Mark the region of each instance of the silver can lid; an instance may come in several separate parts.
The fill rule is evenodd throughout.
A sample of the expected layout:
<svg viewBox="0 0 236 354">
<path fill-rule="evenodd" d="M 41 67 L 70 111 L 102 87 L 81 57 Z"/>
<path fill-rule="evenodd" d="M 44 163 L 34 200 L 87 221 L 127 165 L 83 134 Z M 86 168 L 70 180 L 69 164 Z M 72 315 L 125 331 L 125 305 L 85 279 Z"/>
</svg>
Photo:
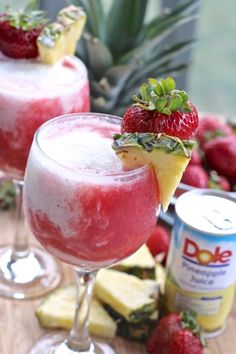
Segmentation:
<svg viewBox="0 0 236 354">
<path fill-rule="evenodd" d="M 195 189 L 195 190 L 182 194 L 177 200 L 175 208 L 177 216 L 187 225 L 199 231 L 206 233 L 218 235 L 225 235 L 236 234 L 236 199 L 225 193 L 216 191 Z"/>
</svg>

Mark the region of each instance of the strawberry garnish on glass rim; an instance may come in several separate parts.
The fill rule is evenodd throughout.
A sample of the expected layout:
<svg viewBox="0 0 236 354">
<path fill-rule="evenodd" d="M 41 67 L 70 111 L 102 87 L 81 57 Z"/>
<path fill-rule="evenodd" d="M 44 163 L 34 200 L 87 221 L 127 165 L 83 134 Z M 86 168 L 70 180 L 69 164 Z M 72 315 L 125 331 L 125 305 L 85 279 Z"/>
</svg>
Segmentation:
<svg viewBox="0 0 236 354">
<path fill-rule="evenodd" d="M 127 109 L 123 116 L 122 126 L 121 129 L 122 133 L 147 132 L 151 132 L 157 134 L 162 133 L 183 139 L 189 139 L 193 137 L 196 132 L 199 122 L 197 110 L 188 100 L 188 96 L 185 91 L 177 90 L 174 79 L 171 76 L 166 79 L 162 79 L 159 81 L 150 77 L 147 83 L 144 83 L 140 88 L 140 95 L 133 95 L 132 99 L 135 103 Z"/>
<path fill-rule="evenodd" d="M 44 26 L 47 21 L 44 11 L 38 10 L 37 1 L 33 0 L 22 10 L 20 11 L 13 9 L 8 6 L 4 12 L 5 13 L 0 14 L 0 51 L 7 56 L 17 59 L 27 58 L 34 58 L 38 56 L 38 51 L 36 43 L 37 38 L 41 32 Z"/>
<path fill-rule="evenodd" d="M 158 199 L 158 203 L 162 205 L 164 211 L 166 211 L 187 166 L 190 160 L 194 144 L 190 139 L 194 134 L 198 126 L 198 114 L 195 108 L 188 100 L 188 95 L 183 91 L 175 90 L 175 80 L 170 77 L 164 80 L 149 79 L 147 83 L 143 84 L 140 89 L 140 95 L 133 95 L 134 104 L 127 109 L 123 116 L 121 124 L 121 134 L 115 134 L 112 147 L 117 155 L 121 160 L 125 169 L 131 169 L 150 164 L 154 171 L 157 183 Z"/>
</svg>

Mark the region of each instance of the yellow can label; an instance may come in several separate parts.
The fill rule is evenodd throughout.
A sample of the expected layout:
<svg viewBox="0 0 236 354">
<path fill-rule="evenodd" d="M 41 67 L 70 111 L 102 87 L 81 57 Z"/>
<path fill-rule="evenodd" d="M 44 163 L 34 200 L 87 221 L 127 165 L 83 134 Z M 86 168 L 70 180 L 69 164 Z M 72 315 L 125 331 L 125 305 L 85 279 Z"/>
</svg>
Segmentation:
<svg viewBox="0 0 236 354">
<path fill-rule="evenodd" d="M 224 326 L 225 321 L 231 309 L 234 296 L 236 271 L 236 235 L 209 235 L 192 229 L 177 219 L 173 229 L 171 245 L 167 261 L 167 275 L 165 291 L 166 303 L 167 309 L 172 312 L 178 310 L 189 309 L 197 313 L 197 318 L 203 329 L 210 332 L 215 331 Z"/>
</svg>

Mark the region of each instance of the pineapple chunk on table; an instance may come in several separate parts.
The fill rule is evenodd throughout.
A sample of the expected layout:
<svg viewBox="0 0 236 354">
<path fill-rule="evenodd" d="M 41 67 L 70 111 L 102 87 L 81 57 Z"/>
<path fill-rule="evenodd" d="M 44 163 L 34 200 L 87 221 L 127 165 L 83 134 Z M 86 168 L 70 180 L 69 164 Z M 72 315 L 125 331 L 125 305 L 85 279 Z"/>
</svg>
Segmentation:
<svg viewBox="0 0 236 354">
<path fill-rule="evenodd" d="M 41 326 L 47 328 L 55 328 L 70 329 L 72 325 L 75 310 L 76 294 L 76 290 L 75 286 L 69 286 L 64 288 L 59 289 L 51 293 L 37 308 L 35 313 L 38 319 Z M 92 300 L 89 321 L 89 328 L 91 333 L 95 335 L 110 338 L 114 338 L 117 328 L 117 326 L 115 322 L 102 306 L 99 301 L 94 298 Z"/>
<path fill-rule="evenodd" d="M 124 260 L 118 263 L 111 268 L 113 269 L 121 271 L 131 274 L 132 274 L 140 278 L 141 279 L 155 279 L 155 267 L 156 263 L 147 246 L 143 244 L 143 246 L 139 248 L 136 252 Z"/>
<path fill-rule="evenodd" d="M 98 274 L 95 284 L 95 296 L 103 303 L 108 305 L 128 321 L 133 322 L 138 322 L 149 318 L 152 313 L 157 309 L 157 301 L 154 297 L 150 296 L 150 291 L 144 281 L 132 275 L 110 269 L 102 269 Z"/>
</svg>

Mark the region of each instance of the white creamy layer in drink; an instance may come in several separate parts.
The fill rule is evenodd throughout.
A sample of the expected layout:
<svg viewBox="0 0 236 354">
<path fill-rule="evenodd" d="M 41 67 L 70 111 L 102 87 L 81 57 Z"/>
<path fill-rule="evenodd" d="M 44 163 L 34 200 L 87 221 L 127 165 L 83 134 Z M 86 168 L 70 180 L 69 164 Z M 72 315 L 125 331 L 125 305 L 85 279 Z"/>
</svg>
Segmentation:
<svg viewBox="0 0 236 354">
<path fill-rule="evenodd" d="M 50 95 L 54 95 L 66 89 L 71 89 L 80 82 L 82 86 L 87 81 L 87 72 L 84 65 L 78 58 L 72 57 L 65 57 L 65 59 L 52 65 L 42 64 L 38 59 L 27 59 L 17 60 L 3 56 L 0 52 L 0 92 L 5 91 L 13 94 L 17 94 L 34 97 L 42 96 L 43 97 L 47 97 Z"/>
<path fill-rule="evenodd" d="M 79 123 L 75 120 L 68 118 L 66 120 L 66 125 L 61 126 L 55 123 L 53 133 L 45 127 L 39 137 L 38 142 L 41 148 L 50 158 L 73 172 L 89 172 L 100 174 L 109 174 L 122 172 L 122 164 L 112 148 L 112 135 L 119 132 L 119 126 L 107 122 L 103 123 L 92 118 L 90 113 L 89 120 L 85 119 Z"/>
</svg>

